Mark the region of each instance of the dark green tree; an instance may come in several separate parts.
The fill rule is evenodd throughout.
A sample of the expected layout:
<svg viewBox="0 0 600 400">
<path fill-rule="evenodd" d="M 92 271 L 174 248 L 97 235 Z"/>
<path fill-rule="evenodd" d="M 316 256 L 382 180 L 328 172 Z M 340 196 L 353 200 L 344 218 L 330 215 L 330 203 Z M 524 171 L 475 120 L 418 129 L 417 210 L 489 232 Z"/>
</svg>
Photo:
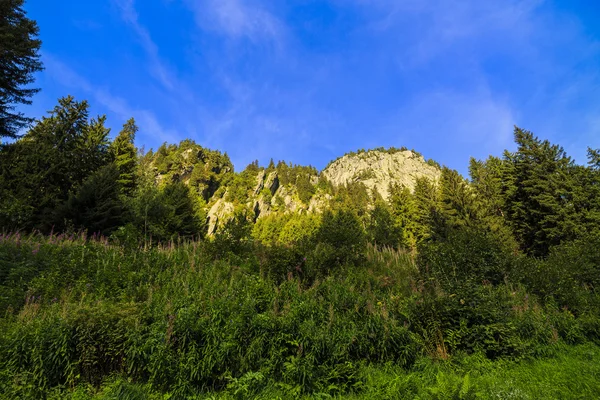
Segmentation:
<svg viewBox="0 0 600 400">
<path fill-rule="evenodd" d="M 200 236 L 202 232 L 201 224 L 196 215 L 193 201 L 190 195 L 189 187 L 180 181 L 176 181 L 165 186 L 162 193 L 162 199 L 166 212 L 163 218 L 163 226 L 166 232 L 166 237 L 163 239 L 171 239 L 178 237 L 188 239 L 194 237 Z"/>
<path fill-rule="evenodd" d="M 57 209 L 66 202 L 70 194 L 75 192 L 84 180 L 110 160 L 107 138 L 109 131 L 104 125 L 105 117 L 101 117 L 88 121 L 88 105 L 86 101 L 78 102 L 71 97 L 62 98 L 49 116 L 43 118 L 22 138 L 14 143 L 4 146 L 1 159 L 1 173 L 5 184 L 2 188 L 4 194 L 0 200 L 0 219 L 8 221 L 11 227 L 23 229 L 37 229 L 43 232 L 49 231 L 55 226 L 60 226 L 62 221 L 57 219 Z M 16 199 L 16 205 L 9 204 Z M 16 218 L 10 215 L 15 212 Z"/>
<path fill-rule="evenodd" d="M 123 206 L 120 199 L 119 170 L 113 163 L 99 169 L 83 182 L 76 192 L 71 194 L 66 204 L 60 209 L 61 215 L 67 223 L 77 229 L 82 229 L 95 234 L 108 235 L 123 223 Z"/>
<path fill-rule="evenodd" d="M 413 196 L 414 200 L 414 219 L 416 228 L 415 237 L 417 244 L 432 237 L 437 232 L 439 232 L 443 224 L 438 186 L 432 181 L 427 178 L 416 178 Z"/>
<path fill-rule="evenodd" d="M 523 250 L 532 255 L 545 257 L 551 247 L 564 241 L 576 237 L 579 215 L 573 206 L 574 166 L 573 161 L 566 154 L 562 147 L 552 144 L 546 140 L 542 141 L 529 132 L 515 127 L 514 136 L 518 147 L 515 153 L 505 152 L 504 160 L 511 165 L 507 170 L 505 200 L 507 204 L 507 217 L 515 235 Z"/>
<path fill-rule="evenodd" d="M 361 258 L 364 253 L 366 242 L 366 235 L 360 220 L 356 214 L 350 210 L 346 209 L 341 209 L 335 211 L 327 210 L 323 213 L 320 226 L 316 234 L 316 239 L 318 243 L 315 253 L 319 266 L 324 272 L 330 268 L 346 264 L 354 264 Z"/>
<path fill-rule="evenodd" d="M 390 207 L 382 200 L 377 200 L 372 210 L 369 211 L 369 216 L 366 231 L 368 239 L 379 246 L 391 247 L 396 249 L 407 245 L 404 239 L 403 231 L 401 225 L 396 222 L 390 210 Z"/>
<path fill-rule="evenodd" d="M 19 130 L 31 123 L 33 119 L 26 117 L 23 113 L 16 111 L 16 105 L 23 104 L 31 104 L 30 98 L 40 90 L 28 87 L 34 80 L 34 74 L 43 69 L 39 54 L 41 42 L 38 38 L 39 30 L 36 22 L 27 18 L 26 14 L 23 8 L 24 0 L 1 0 L 0 5 L 0 137 L 16 138 Z"/>
<path fill-rule="evenodd" d="M 113 156 L 115 164 L 119 172 L 119 177 L 118 181 L 125 195 L 131 195 L 135 187 L 135 172 L 137 164 L 137 151 L 134 144 L 135 136 L 138 130 L 135 120 L 131 117 L 124 125 L 121 131 L 111 144 L 111 152 Z"/>
<path fill-rule="evenodd" d="M 309 204 L 310 200 L 315 193 L 316 190 L 314 185 L 311 182 L 311 178 L 309 174 L 302 173 L 297 176 L 296 182 L 296 186 L 299 198 L 305 204 Z"/>
<path fill-rule="evenodd" d="M 390 210 L 394 219 L 395 224 L 399 226 L 403 233 L 403 242 L 407 244 L 411 249 L 416 249 L 417 237 L 424 237 L 423 227 L 418 224 L 416 216 L 417 215 L 416 202 L 409 188 L 398 184 L 390 184 L 389 195 Z"/>
<path fill-rule="evenodd" d="M 443 166 L 440 181 L 440 191 L 441 211 L 444 221 L 445 227 L 450 228 L 460 226 L 474 226 L 479 218 L 474 192 L 462 176 L 456 171 Z"/>
<path fill-rule="evenodd" d="M 133 223 L 146 239 L 163 243 L 178 239 L 189 239 L 201 236 L 205 230 L 197 215 L 189 187 L 180 181 L 171 182 L 160 189 L 151 181 L 142 176 L 134 196 L 127 201 Z"/>
</svg>

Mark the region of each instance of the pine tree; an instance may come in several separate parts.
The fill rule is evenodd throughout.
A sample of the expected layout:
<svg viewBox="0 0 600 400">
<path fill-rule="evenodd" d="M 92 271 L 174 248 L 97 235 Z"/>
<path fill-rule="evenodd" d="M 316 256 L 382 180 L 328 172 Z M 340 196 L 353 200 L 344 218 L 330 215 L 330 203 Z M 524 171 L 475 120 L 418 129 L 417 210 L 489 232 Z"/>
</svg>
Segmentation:
<svg viewBox="0 0 600 400">
<path fill-rule="evenodd" d="M 71 193 L 65 206 L 60 208 L 61 217 L 66 220 L 76 228 L 86 230 L 90 233 L 95 233 L 103 235 L 108 235 L 122 223 L 123 206 L 119 197 L 120 193 L 119 183 L 118 185 L 119 172 L 114 164 L 109 164 L 99 169 L 83 182 L 76 193 Z"/>
<path fill-rule="evenodd" d="M 396 222 L 387 203 L 381 199 L 375 202 L 373 209 L 369 213 L 369 217 L 366 231 L 370 241 L 380 246 L 395 248 L 401 247 L 407 244 L 404 239 L 404 235 L 401 225 Z"/>
<path fill-rule="evenodd" d="M 441 212 L 444 222 L 444 229 L 460 226 L 474 226 L 479 218 L 474 192 L 468 185 L 464 179 L 457 171 L 444 167 L 442 171 L 440 182 L 440 190 Z"/>
<path fill-rule="evenodd" d="M 537 256 L 546 256 L 551 247 L 576 236 L 577 220 L 578 216 L 573 207 L 574 164 L 570 157 L 568 157 L 562 147 L 550 144 L 547 140 L 541 141 L 530 132 L 515 127 L 514 137 L 519 149 L 514 153 L 505 153 L 505 161 L 511 165 L 507 170 L 505 197 L 507 205 L 507 217 L 518 241 L 525 252 Z"/>
<path fill-rule="evenodd" d="M 108 144 L 107 138 L 109 131 L 104 125 L 104 116 L 88 122 L 88 105 L 86 101 L 78 102 L 71 97 L 62 98 L 49 116 L 43 118 L 22 138 L 16 142 L 5 146 L 3 150 L 2 173 L 6 186 L 2 189 L 9 194 L 2 199 L 18 199 L 19 211 L 1 201 L 0 212 L 15 212 L 19 215 L 27 215 L 27 221 L 17 228 L 23 229 L 37 229 L 43 232 L 50 231 L 53 227 L 61 225 L 62 221 L 56 219 L 56 210 L 68 199 L 70 194 L 75 192 L 84 180 L 109 161 Z"/>
<path fill-rule="evenodd" d="M 167 236 L 163 239 L 172 239 L 176 237 L 189 238 L 200 235 L 200 221 L 198 221 L 188 186 L 181 182 L 177 181 L 166 185 L 162 194 L 162 201 L 165 207 L 166 212 L 162 223 L 166 231 Z"/>
<path fill-rule="evenodd" d="M 414 250 L 416 249 L 417 237 L 423 236 L 420 234 L 421 230 L 416 219 L 416 205 L 414 197 L 408 188 L 402 185 L 396 184 L 391 184 L 389 189 L 390 197 L 389 199 L 391 212 L 394 219 L 394 223 L 402 230 L 404 243 Z"/>
<path fill-rule="evenodd" d="M 443 225 L 439 196 L 440 198 L 439 190 L 435 182 L 423 177 L 416 179 L 413 197 L 414 199 L 414 215 L 416 231 L 415 236 L 417 244 L 431 238 L 436 232 L 440 232 Z"/>
<path fill-rule="evenodd" d="M 119 134 L 114 140 L 111 145 L 111 150 L 115 164 L 119 172 L 119 177 L 118 181 L 124 194 L 130 196 L 135 188 L 135 172 L 137 165 L 137 151 L 134 144 L 135 136 L 138 130 L 134 119 L 130 118 L 123 126 L 123 128 Z"/>
<path fill-rule="evenodd" d="M 34 81 L 34 74 L 43 69 L 39 54 L 41 42 L 38 38 L 39 30 L 36 22 L 27 18 L 23 8 L 24 0 L 1 0 L 0 5 L 0 137 L 16 138 L 19 130 L 31 123 L 33 119 L 25 117 L 23 113 L 14 110 L 17 104 L 31 104 L 30 98 L 40 90 L 26 87 Z"/>
</svg>

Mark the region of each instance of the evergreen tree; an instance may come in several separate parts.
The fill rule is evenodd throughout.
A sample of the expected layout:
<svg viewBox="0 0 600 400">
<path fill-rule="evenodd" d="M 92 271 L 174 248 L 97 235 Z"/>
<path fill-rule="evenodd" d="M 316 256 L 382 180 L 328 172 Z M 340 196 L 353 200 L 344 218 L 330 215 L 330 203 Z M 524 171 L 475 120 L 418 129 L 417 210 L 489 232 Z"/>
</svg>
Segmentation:
<svg viewBox="0 0 600 400">
<path fill-rule="evenodd" d="M 594 170 L 600 170 L 600 149 L 593 149 L 588 147 L 587 151 L 588 159 L 588 166 Z"/>
<path fill-rule="evenodd" d="M 43 118 L 21 139 L 14 143 L 4 146 L 2 161 L 2 173 L 6 186 L 1 189 L 6 193 L 1 200 L 0 211 L 5 217 L 0 219 L 17 222 L 9 213 L 16 212 L 22 222 L 18 229 L 36 229 L 46 232 L 63 223 L 57 219 L 56 210 L 66 202 L 70 193 L 74 193 L 82 182 L 98 169 L 109 162 L 108 143 L 108 129 L 104 127 L 105 117 L 101 117 L 88 121 L 88 105 L 86 101 L 78 102 L 71 97 L 62 98 L 49 116 Z M 14 206 L 7 205 L 7 201 L 11 201 L 17 199 L 17 211 Z M 25 215 L 26 221 L 22 220 Z"/>
<path fill-rule="evenodd" d="M 321 245 L 316 248 L 317 254 L 321 253 L 319 256 L 322 268 L 337 265 L 350 264 L 354 263 L 363 255 L 366 244 L 366 235 L 359 218 L 355 213 L 347 209 L 341 209 L 336 211 L 326 210 L 323 214 L 321 220 L 321 224 L 316 234 L 317 242 Z"/>
<path fill-rule="evenodd" d="M 477 200 L 485 215 L 492 216 L 504 217 L 505 207 L 504 197 L 505 185 L 504 179 L 506 175 L 505 170 L 510 165 L 501 159 L 496 157 L 491 156 L 485 161 L 479 161 L 472 158 L 470 161 L 469 170 L 471 181 L 471 186 L 477 195 Z"/>
<path fill-rule="evenodd" d="M 391 184 L 389 190 L 390 197 L 389 199 L 391 212 L 395 223 L 403 231 L 403 242 L 407 244 L 411 249 L 416 249 L 417 237 L 423 237 L 422 227 L 417 223 L 416 213 L 417 214 L 415 199 L 408 188 L 402 185 L 395 184 Z"/>
<path fill-rule="evenodd" d="M 312 241 L 319 227 L 320 222 L 319 217 L 313 214 L 294 214 L 289 217 L 287 222 L 281 229 L 278 239 L 278 243 L 286 245 L 303 245 L 310 241 Z"/>
<path fill-rule="evenodd" d="M 138 130 L 134 119 L 130 118 L 124 125 L 123 128 L 119 134 L 111 144 L 111 150 L 115 164 L 119 172 L 119 177 L 118 181 L 125 195 L 131 195 L 135 185 L 135 172 L 137 164 L 137 152 L 134 144 L 135 136 Z"/>
<path fill-rule="evenodd" d="M 200 221 L 198 221 L 195 211 L 194 204 L 188 186 L 178 180 L 165 186 L 162 195 L 162 200 L 166 210 L 163 220 L 163 224 L 167 237 L 164 239 L 172 239 L 175 237 L 190 238 L 198 236 L 202 233 Z"/>
<path fill-rule="evenodd" d="M 419 243 L 432 237 L 436 232 L 440 232 L 443 225 L 438 188 L 436 184 L 425 177 L 416 179 L 413 197 L 414 199 L 414 215 L 416 231 L 415 234 L 416 242 Z"/>
<path fill-rule="evenodd" d="M 6 137 L 13 138 L 17 137 L 19 130 L 31 123 L 33 119 L 25 117 L 23 113 L 15 111 L 16 104 L 31 104 L 30 98 L 40 90 L 26 87 L 34 81 L 34 74 L 43 69 L 39 54 L 41 42 L 38 38 L 39 30 L 36 22 L 27 18 L 23 8 L 24 0 L 1 0 L 0 5 L 0 137 Z"/>
<path fill-rule="evenodd" d="M 456 171 L 443 166 L 440 181 L 440 190 L 441 212 L 445 229 L 460 226 L 474 226 L 479 218 L 474 193 L 462 176 Z"/>
<path fill-rule="evenodd" d="M 403 231 L 401 225 L 396 223 L 388 205 L 382 200 L 382 199 L 375 202 L 373 209 L 369 213 L 369 217 L 366 231 L 370 241 L 380 246 L 384 246 L 394 248 L 398 248 L 405 245 Z"/>
<path fill-rule="evenodd" d="M 108 235 L 122 223 L 123 206 L 120 200 L 120 190 L 118 181 L 119 177 L 119 172 L 117 168 L 114 164 L 109 164 L 99 169 L 83 182 L 76 193 L 70 195 L 68 200 L 64 207 L 60 210 L 61 217 L 78 229 L 84 229 L 91 233 L 97 233 L 103 235 Z"/>
<path fill-rule="evenodd" d="M 550 144 L 547 140 L 541 141 L 530 132 L 515 127 L 514 137 L 519 149 L 514 153 L 505 152 L 505 161 L 511 165 L 506 171 L 510 176 L 506 178 L 505 200 L 507 204 L 507 217 L 516 236 L 524 251 L 536 256 L 546 256 L 550 247 L 576 236 L 578 216 L 573 207 L 574 165 L 561 146 Z"/>
</svg>

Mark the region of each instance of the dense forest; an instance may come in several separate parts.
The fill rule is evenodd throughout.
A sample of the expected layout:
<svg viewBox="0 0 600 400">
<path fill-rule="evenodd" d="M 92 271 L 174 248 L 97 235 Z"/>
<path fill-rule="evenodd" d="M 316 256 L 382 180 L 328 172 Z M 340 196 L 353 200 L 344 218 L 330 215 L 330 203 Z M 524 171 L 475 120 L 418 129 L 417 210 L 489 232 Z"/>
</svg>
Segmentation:
<svg viewBox="0 0 600 400">
<path fill-rule="evenodd" d="M 0 145 L 0 399 L 129 399 L 366 398 L 370 399 L 597 398 L 600 392 L 600 251 L 600 150 L 588 149 L 587 165 L 576 164 L 561 147 L 515 126 L 515 150 L 483 160 L 471 159 L 468 177 L 404 148 L 361 150 L 347 157 L 406 155 L 436 177 L 416 176 L 409 186 L 392 180 L 383 194 L 365 184 L 377 171 L 366 171 L 344 184 L 333 184 L 322 170 L 281 161 L 261 167 L 256 161 L 237 173 L 227 155 L 187 140 L 145 152 L 134 145 L 138 127 L 132 117 L 116 135 L 106 127 L 106 116 L 89 117 L 89 104 L 67 95 L 45 116 L 34 120 L 14 111 L 15 103 L 26 103 L 36 90 L 18 88 L 32 82 L 31 74 L 40 70 L 36 22 L 26 19 L 21 1 L 1 2 L 0 42 L 6 51 L 2 57 L 0 135 L 9 139 Z"/>
</svg>

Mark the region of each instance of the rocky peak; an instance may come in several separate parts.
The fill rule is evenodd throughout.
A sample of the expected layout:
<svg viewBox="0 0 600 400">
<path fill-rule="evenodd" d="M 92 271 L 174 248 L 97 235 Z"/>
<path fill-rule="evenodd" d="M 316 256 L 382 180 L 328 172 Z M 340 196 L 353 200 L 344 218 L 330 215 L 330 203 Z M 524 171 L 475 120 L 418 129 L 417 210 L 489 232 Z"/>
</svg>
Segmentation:
<svg viewBox="0 0 600 400">
<path fill-rule="evenodd" d="M 439 168 L 426 162 L 422 156 L 410 150 L 384 151 L 380 150 L 373 150 L 356 153 L 350 153 L 333 162 L 322 171 L 322 175 L 334 185 L 345 185 L 351 182 L 362 182 L 370 190 L 376 189 L 386 201 L 389 197 L 389 184 L 401 184 L 413 191 L 416 179 L 422 177 L 437 181 L 441 173 Z"/>
</svg>

